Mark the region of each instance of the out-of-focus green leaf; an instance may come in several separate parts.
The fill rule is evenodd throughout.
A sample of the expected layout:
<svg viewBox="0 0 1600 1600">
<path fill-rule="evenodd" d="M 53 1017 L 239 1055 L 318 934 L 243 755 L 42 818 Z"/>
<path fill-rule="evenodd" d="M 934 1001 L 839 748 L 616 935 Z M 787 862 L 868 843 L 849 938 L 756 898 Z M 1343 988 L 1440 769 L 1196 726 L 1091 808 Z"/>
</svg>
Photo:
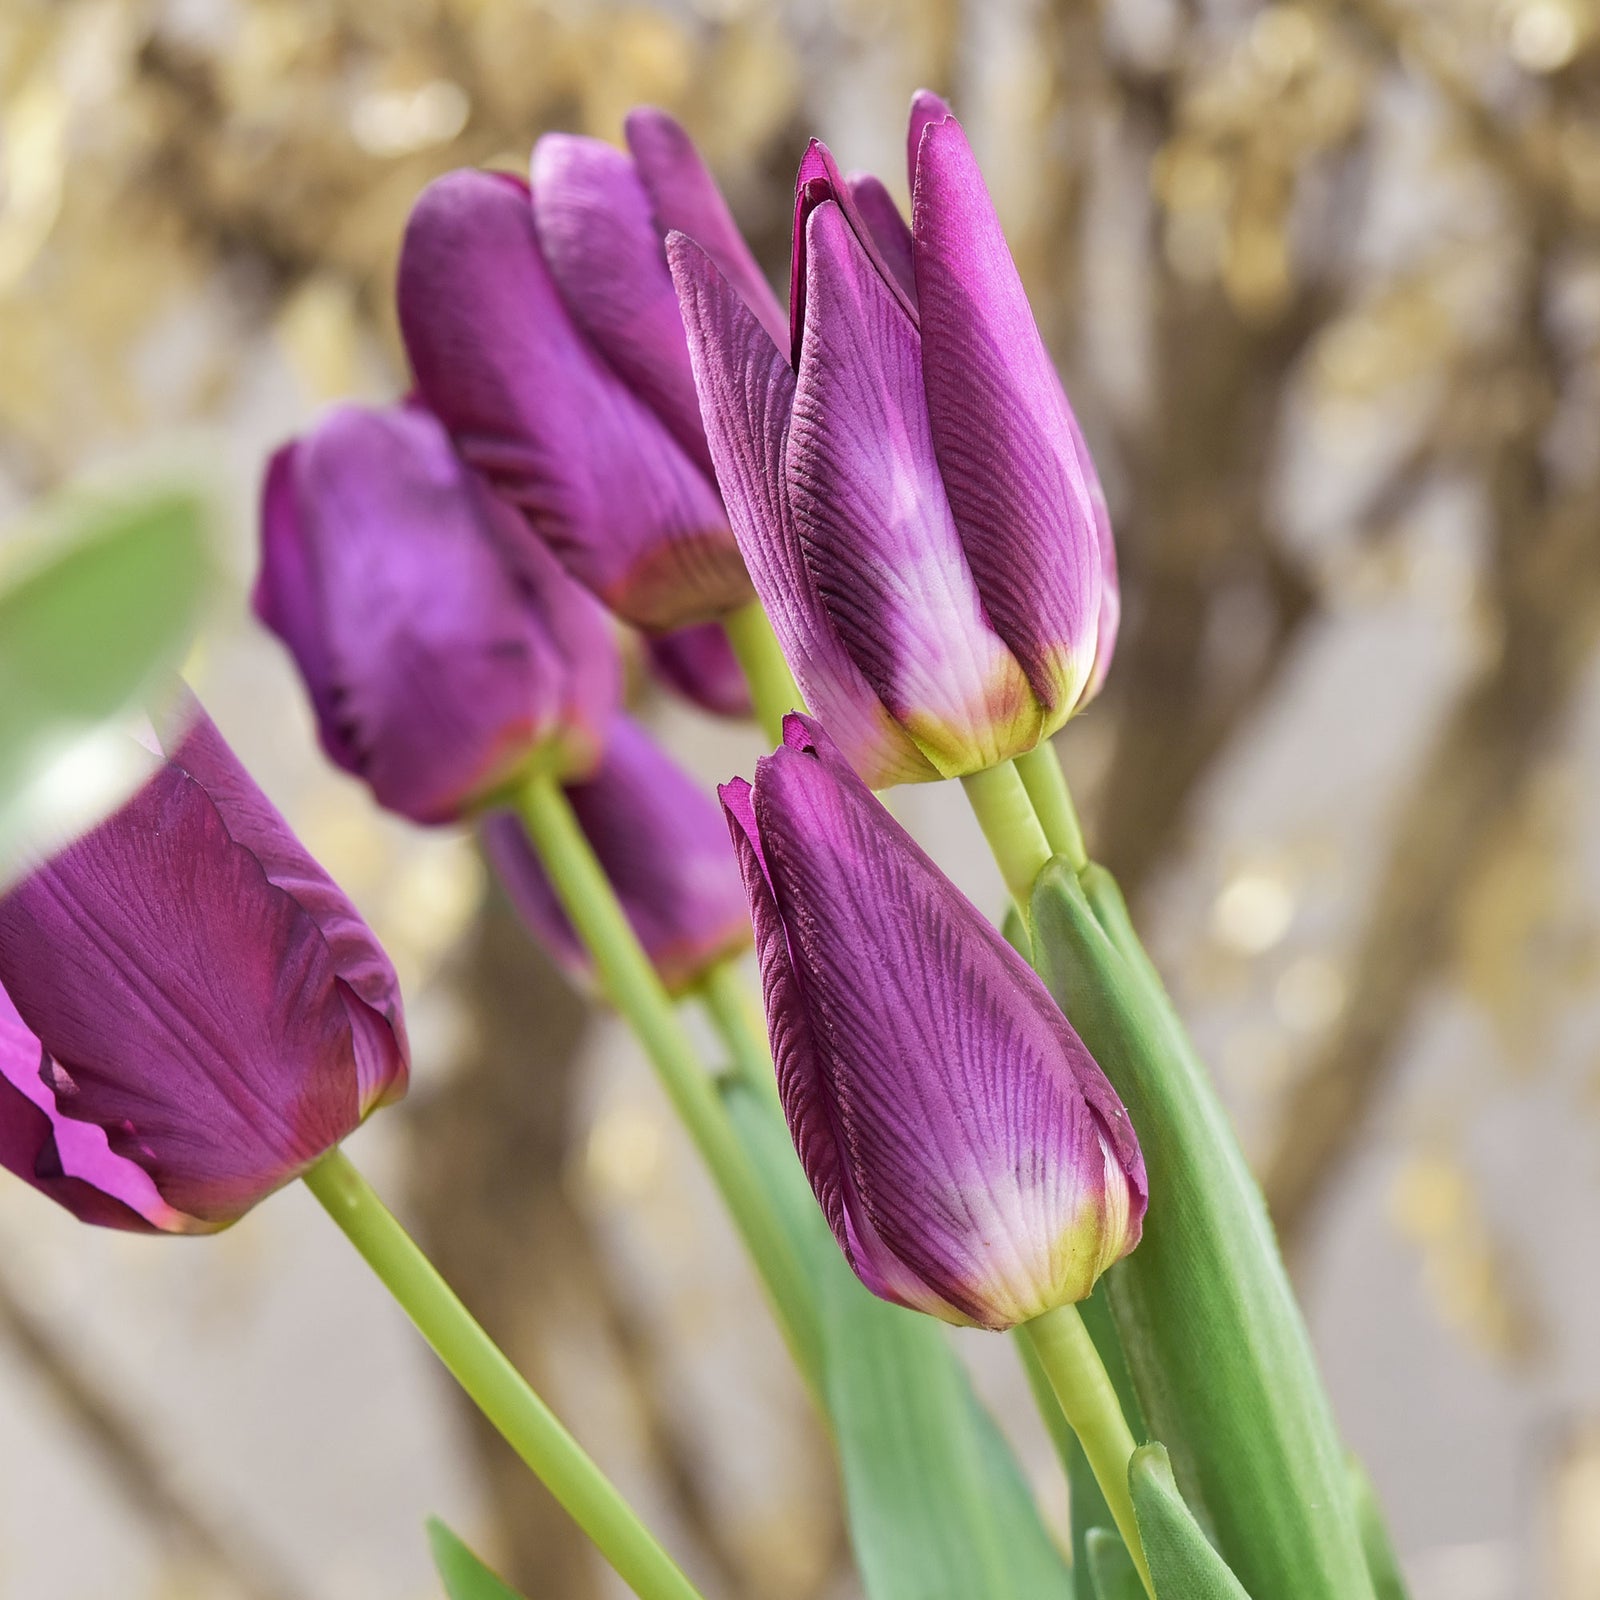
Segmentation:
<svg viewBox="0 0 1600 1600">
<path fill-rule="evenodd" d="M 1110 1302 L 1150 1433 L 1171 1449 L 1186 1499 L 1248 1591 L 1300 1600 L 1373 1600 L 1340 1446 L 1306 1333 L 1260 1197 L 1225 1114 L 1130 927 L 1114 883 L 1097 867 L 1080 877 L 1059 860 L 1045 869 L 1033 894 L 1031 918 L 1037 964 L 1054 996 L 1120 1094 L 1141 1142 L 1149 1177 L 1150 1203 L 1140 1246 L 1106 1275 Z"/>
<path fill-rule="evenodd" d="M 1070 1573 L 1044 1526 L 1013 1454 L 974 1392 L 943 1328 L 933 1319 L 884 1303 L 864 1289 L 846 1263 L 797 1162 L 787 1130 L 775 1105 L 739 1082 L 729 1082 L 723 1094 L 806 1265 L 823 1319 L 824 1388 L 839 1453 L 853 1547 L 865 1592 L 870 1600 L 1064 1600 L 1073 1595 Z"/>
<path fill-rule="evenodd" d="M 1359 1461 L 1352 1456 L 1347 1463 L 1359 1522 L 1362 1541 L 1377 1600 L 1408 1600 L 1407 1590 L 1382 1510 L 1367 1474 Z"/>
<path fill-rule="evenodd" d="M 449 1600 L 522 1600 L 521 1596 L 494 1573 L 439 1518 L 431 1517 L 426 1524 L 433 1559 Z"/>
<path fill-rule="evenodd" d="M 84 506 L 71 512 L 62 550 L 14 575 L 0 589 L 0 890 L 39 855 L 64 843 L 121 802 L 148 767 L 135 743 L 115 725 L 180 663 L 196 621 L 207 578 L 202 504 L 193 494 L 166 492 Z"/>
<path fill-rule="evenodd" d="M 1085 1540 L 1085 1554 L 1081 1570 L 1086 1576 L 1081 1580 L 1078 1600 L 1147 1600 L 1141 1580 L 1120 1534 L 1112 1526 L 1098 1526 L 1088 1530 Z"/>
<path fill-rule="evenodd" d="M 1129 1463 L 1129 1483 L 1141 1537 L 1158 1600 L 1250 1600 L 1245 1590 L 1201 1530 L 1178 1491 L 1166 1449 L 1156 1442 L 1138 1448 Z"/>
</svg>

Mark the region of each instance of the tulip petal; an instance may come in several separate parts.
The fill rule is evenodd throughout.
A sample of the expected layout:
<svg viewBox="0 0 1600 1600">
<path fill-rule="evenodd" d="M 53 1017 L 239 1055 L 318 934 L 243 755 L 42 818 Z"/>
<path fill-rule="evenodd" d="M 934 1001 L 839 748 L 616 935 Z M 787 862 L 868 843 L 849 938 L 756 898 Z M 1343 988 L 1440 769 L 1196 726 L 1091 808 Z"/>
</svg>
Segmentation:
<svg viewBox="0 0 1600 1600">
<path fill-rule="evenodd" d="M 556 133 L 543 136 L 534 148 L 532 173 L 539 247 L 569 313 L 614 371 L 652 409 L 709 479 L 712 474 L 677 298 L 666 263 L 663 233 L 657 230 L 651 201 L 630 158 L 598 139 Z"/>
<path fill-rule="evenodd" d="M 747 681 L 721 624 L 708 623 L 667 634 L 648 637 L 645 642 L 651 671 L 680 694 L 712 715 L 731 719 L 748 718 L 754 712 Z"/>
<path fill-rule="evenodd" d="M 814 723 L 801 723 L 804 734 L 759 763 L 748 823 L 760 840 L 761 879 L 771 897 L 769 944 L 786 939 L 798 1036 L 835 1123 L 831 1138 L 849 1180 L 837 1180 L 847 1208 L 854 1194 L 867 1231 L 922 1288 L 914 1305 L 954 1319 L 1005 1327 L 1088 1291 L 1100 1271 L 1136 1241 L 1145 1205 L 1144 1169 L 1124 1111 L 1095 1063 L 1028 967 L 859 783 L 825 756 L 826 737 Z M 790 1118 L 818 1116 L 798 1105 Z"/>
<path fill-rule="evenodd" d="M 51 1090 L 62 1115 L 103 1128 L 112 1153 L 145 1169 L 165 1202 L 207 1226 L 224 1225 L 338 1143 L 360 1120 L 357 1061 L 349 1014 L 328 999 L 337 993 L 341 975 L 320 926 L 292 895 L 270 882 L 257 855 L 232 837 L 214 801 L 188 772 L 168 766 L 118 812 L 0 900 L 0 969 L 19 1018 L 36 1037 L 51 1039 Z"/>
<path fill-rule="evenodd" d="M 1064 393 L 1041 338 L 979 169 L 958 121 L 948 116 L 925 122 L 918 147 L 913 212 L 924 375 L 934 444 L 955 519 L 994 627 L 1022 663 L 1037 694 L 1050 712 L 1049 732 L 1076 708 L 1094 665 L 1102 585 L 1102 562 L 1093 499 Z"/>
<path fill-rule="evenodd" d="M 460 461 L 439 423 L 422 410 L 342 407 L 296 447 L 295 461 L 300 521 L 316 530 L 309 541 L 321 603 L 321 646 L 328 669 L 328 697 L 359 771 L 384 805 L 423 823 L 449 821 L 510 780 L 556 721 L 563 665 L 530 615 L 487 528 L 487 496 Z"/>
<path fill-rule="evenodd" d="M 682 126 L 662 110 L 649 106 L 635 108 L 625 119 L 625 136 L 642 183 L 651 198 L 655 228 L 662 238 L 675 231 L 684 233 L 702 247 L 780 348 L 785 346 L 789 329 L 783 310 L 742 235 L 717 184 Z"/>
<path fill-rule="evenodd" d="M 45 1079 L 54 1076 L 55 1065 L 35 1035 L 22 1022 L 4 989 L 0 989 L 0 1165 L 52 1198 L 84 1222 L 132 1231 L 204 1232 L 197 1220 L 185 1217 L 163 1201 L 149 1178 L 138 1166 L 111 1153 L 101 1128 L 60 1116 Z"/>
<path fill-rule="evenodd" d="M 913 238 L 909 227 L 885 185 L 874 174 L 851 174 L 847 181 L 850 194 L 884 260 L 892 271 L 895 283 L 914 304 L 916 294 Z"/>
<path fill-rule="evenodd" d="M 683 308 L 709 442 L 730 517 L 752 579 L 808 704 L 828 725 L 859 771 L 876 785 L 936 777 L 938 772 L 885 710 L 839 640 L 800 552 L 782 474 L 795 388 L 795 377 L 752 313 L 700 248 L 680 233 L 669 238 L 669 257 Z"/>
<path fill-rule="evenodd" d="M 918 160 L 923 134 L 927 126 L 942 123 L 953 116 L 950 105 L 940 96 L 929 89 L 920 89 L 913 94 L 908 121 L 907 150 L 907 183 L 914 194 L 917 180 Z"/>
<path fill-rule="evenodd" d="M 945 776 L 987 767 L 1037 742 L 1040 711 L 1021 669 L 988 623 L 941 482 L 928 425 L 916 329 L 866 255 L 838 206 L 826 202 L 812 211 L 808 223 L 811 283 L 786 461 L 793 517 L 803 556 L 838 635 L 883 704 Z"/>
<path fill-rule="evenodd" d="M 463 170 L 438 179 L 420 196 L 406 228 L 398 279 L 398 310 L 418 386 L 466 456 L 524 515 L 569 571 L 627 620 L 647 629 L 668 629 L 717 615 L 748 600 L 750 587 L 714 487 L 645 404 L 598 360 L 571 322 L 539 249 L 532 203 L 523 187 L 500 176 Z"/>
<path fill-rule="evenodd" d="M 355 1043 L 360 1116 L 404 1096 L 408 1081 L 408 1048 L 399 983 L 391 962 L 353 904 L 307 851 L 238 760 L 204 711 L 191 697 L 177 713 L 178 725 L 161 740 L 169 763 L 199 783 L 213 803 L 231 839 L 254 856 L 270 884 L 287 894 L 317 925 L 339 977 Z"/>
<path fill-rule="evenodd" d="M 313 703 L 320 742 L 326 754 L 342 771 L 357 773 L 358 757 L 341 719 L 333 667 L 323 640 L 320 599 L 312 554 L 301 519 L 295 481 L 298 445 L 293 441 L 272 454 L 263 481 L 260 514 L 262 562 L 252 594 L 252 608 L 259 619 L 285 642 L 297 662 Z"/>
</svg>

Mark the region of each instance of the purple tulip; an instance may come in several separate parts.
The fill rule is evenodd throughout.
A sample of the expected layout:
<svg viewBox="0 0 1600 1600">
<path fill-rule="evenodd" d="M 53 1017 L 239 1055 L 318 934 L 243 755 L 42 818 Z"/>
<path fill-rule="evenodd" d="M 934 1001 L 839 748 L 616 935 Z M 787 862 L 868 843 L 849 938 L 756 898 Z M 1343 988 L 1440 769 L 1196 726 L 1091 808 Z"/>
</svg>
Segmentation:
<svg viewBox="0 0 1600 1600">
<path fill-rule="evenodd" d="M 751 939 L 743 891 L 719 811 L 708 795 L 632 719 L 619 715 L 609 731 L 605 758 L 593 778 L 567 787 L 568 798 L 640 941 L 669 991 L 685 990 L 713 964 L 744 949 Z M 515 815 L 501 812 L 485 822 L 485 848 L 518 911 L 545 948 L 573 976 L 588 978 L 592 967 Z"/>
<path fill-rule="evenodd" d="M 389 962 L 351 904 L 304 850 L 201 710 L 191 703 L 178 729 L 158 741 L 154 775 L 121 809 L 0 898 L 0 1163 L 89 1222 L 145 1231 L 206 1232 L 226 1226 L 335 1146 L 376 1107 L 405 1093 L 408 1056 L 398 985 Z"/>
<path fill-rule="evenodd" d="M 843 180 L 827 149 L 814 141 L 799 171 L 788 350 L 781 353 L 706 251 L 684 236 L 668 240 L 711 450 L 744 560 L 808 701 L 872 785 L 974 772 L 1032 748 L 1086 702 L 1108 665 L 1117 619 L 1115 560 L 1103 495 L 1082 437 L 1038 331 L 964 132 L 940 99 L 924 92 L 914 101 L 911 146 L 913 224 L 909 229 L 876 179 Z"/>
<path fill-rule="evenodd" d="M 720 790 L 742 868 L 755 930 L 779 1089 L 802 1165 L 844 1253 L 868 1289 L 885 1298 L 956 1323 L 1003 1329 L 1088 1295 L 1099 1275 L 1139 1242 L 1147 1196 L 1144 1164 L 1127 1115 L 1107 1080 L 1033 972 L 877 802 L 818 723 L 791 714 L 780 750 L 758 762 L 754 787 L 737 778 Z"/>
<path fill-rule="evenodd" d="M 663 240 L 670 228 L 699 239 L 774 338 L 783 337 L 784 319 L 705 167 L 682 129 L 662 112 L 642 108 L 627 120 L 631 156 L 593 139 L 549 134 L 534 150 L 531 189 L 507 175 L 459 170 L 434 182 L 419 199 L 407 228 L 399 272 L 399 318 L 421 391 L 452 432 L 464 454 L 515 504 L 570 571 L 625 619 L 653 633 L 713 618 L 748 601 L 752 591 L 716 488 Z"/>
<path fill-rule="evenodd" d="M 732 719 L 747 718 L 754 712 L 748 683 L 721 624 L 707 623 L 646 639 L 647 656 L 652 673 L 684 697 L 713 715 Z"/>
<path fill-rule="evenodd" d="M 592 769 L 621 686 L 610 625 L 593 599 L 567 577 L 547 550 L 523 534 L 521 519 L 464 465 L 437 419 L 416 405 L 374 410 L 346 406 L 274 456 L 265 479 L 262 506 L 262 566 L 254 595 L 255 612 L 289 647 L 307 683 L 324 748 L 335 764 L 367 781 L 381 805 L 422 823 L 448 821 L 493 801 L 538 762 L 575 776 Z"/>
</svg>

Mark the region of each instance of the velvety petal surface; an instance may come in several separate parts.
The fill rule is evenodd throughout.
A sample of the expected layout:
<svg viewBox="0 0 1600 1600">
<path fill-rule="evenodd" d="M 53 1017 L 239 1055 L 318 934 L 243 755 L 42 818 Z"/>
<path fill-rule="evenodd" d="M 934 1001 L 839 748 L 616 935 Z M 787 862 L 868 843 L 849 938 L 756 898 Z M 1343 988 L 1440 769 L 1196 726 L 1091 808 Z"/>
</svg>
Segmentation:
<svg viewBox="0 0 1600 1600">
<path fill-rule="evenodd" d="M 1034 746 L 1041 718 L 1027 678 L 988 622 L 943 489 L 928 424 L 916 327 L 867 256 L 838 205 L 826 201 L 807 218 L 810 286 L 786 461 L 792 515 L 804 560 L 839 638 L 879 698 L 945 776 L 980 770 Z"/>
<path fill-rule="evenodd" d="M 748 600 L 751 590 L 715 489 L 650 408 L 601 362 L 570 319 L 539 247 L 532 201 L 523 186 L 501 175 L 462 170 L 435 181 L 420 197 L 407 226 L 399 268 L 397 309 L 420 390 L 469 461 L 517 506 L 570 572 L 626 619 L 646 629 L 665 630 L 717 615 Z"/>
<path fill-rule="evenodd" d="M 849 191 L 857 209 L 867 225 L 882 257 L 889 267 L 899 288 L 914 302 L 916 293 L 913 238 L 910 229 L 888 189 L 874 174 L 851 174 L 847 181 Z"/>
<path fill-rule="evenodd" d="M 697 783 L 636 723 L 619 715 L 610 728 L 604 760 L 592 780 L 567 786 L 566 795 L 638 938 L 669 990 L 683 990 L 719 959 L 736 954 L 748 944 L 749 930 L 740 878 L 717 806 Z M 588 961 L 516 817 L 499 816 L 485 830 L 486 845 L 503 883 L 533 932 L 569 971 L 588 972 Z"/>
<path fill-rule="evenodd" d="M 376 993 L 377 973 L 340 963 L 350 955 L 348 931 L 331 939 L 295 894 L 273 882 L 261 858 L 235 834 L 205 786 L 187 769 L 172 763 L 110 818 L 0 900 L 0 977 L 21 1022 L 47 1049 L 48 1084 L 59 1116 L 103 1129 L 111 1155 L 147 1173 L 163 1203 L 203 1226 L 223 1226 L 309 1165 L 360 1123 L 363 1098 L 379 1096 L 372 1020 L 365 1043 L 358 1043 L 353 1018 L 357 981 Z M 243 834 L 272 816 L 263 800 L 232 814 Z M 389 1085 L 401 1082 L 403 1047 L 396 1038 Z"/>
<path fill-rule="evenodd" d="M 302 548 L 316 596 L 319 646 L 311 660 L 326 669 L 324 707 L 358 771 L 385 807 L 424 823 L 452 820 L 511 780 L 557 723 L 563 669 L 551 643 L 531 616 L 510 569 L 487 529 L 489 496 L 460 460 L 439 422 L 421 409 L 341 407 L 297 445 L 291 462 Z"/>
<path fill-rule="evenodd" d="M 84 1222 L 134 1231 L 204 1232 L 203 1225 L 167 1206 L 141 1168 L 112 1154 L 101 1128 L 61 1116 L 46 1083 L 55 1077 L 55 1065 L 35 1035 L 23 1023 L 4 990 L 0 988 L 0 1165 L 59 1203 Z"/>
<path fill-rule="evenodd" d="M 883 252 L 871 220 L 859 209 L 853 184 L 845 180 L 827 146 L 813 138 L 800 165 L 796 181 L 791 261 L 790 346 L 791 363 L 798 368 L 809 290 L 809 217 L 816 208 L 830 202 L 836 205 L 866 255 L 915 326 L 918 314 L 913 290 L 908 288 Z"/>
<path fill-rule="evenodd" d="M 993 625 L 1024 667 L 1049 716 L 1049 732 L 1076 708 L 1094 665 L 1101 607 L 1102 563 L 1094 504 L 1069 407 L 1038 330 L 976 162 L 958 121 L 926 105 L 915 162 L 913 219 L 924 375 L 933 440 L 955 520 Z"/>
<path fill-rule="evenodd" d="M 358 758 L 340 718 L 338 688 L 323 629 L 321 601 L 314 557 L 301 519 L 295 482 L 298 445 L 292 441 L 272 454 L 263 481 L 260 510 L 261 564 L 252 595 L 252 608 L 259 619 L 285 642 L 295 659 L 313 704 L 320 743 L 330 759 L 344 771 L 356 773 Z"/>
<path fill-rule="evenodd" d="M 826 752 L 826 735 L 810 719 L 790 718 L 785 747 L 759 763 L 753 796 L 729 785 L 723 796 L 744 861 L 767 987 L 774 1048 L 788 1058 L 779 1080 L 801 1156 L 852 1262 L 870 1259 L 869 1288 L 894 1277 L 892 1297 L 955 1320 L 1002 1328 L 1087 1293 L 1100 1272 L 1137 1242 L 1145 1203 L 1144 1165 L 1117 1097 L 1033 973 L 840 762 Z"/>
<path fill-rule="evenodd" d="M 653 206 L 632 159 L 598 139 L 556 133 L 543 136 L 535 146 L 531 174 L 540 247 L 569 314 L 613 370 L 664 422 L 677 442 L 709 478 L 712 474 L 677 298 L 666 263 L 663 232 L 658 230 Z"/>
<path fill-rule="evenodd" d="M 162 752 L 172 767 L 191 776 L 208 794 L 232 841 L 253 854 L 270 884 L 287 894 L 314 921 L 326 944 L 341 984 L 341 998 L 352 1026 L 357 1058 L 359 1107 L 363 1117 L 378 1105 L 400 1099 L 407 1089 L 409 1052 L 399 982 L 388 956 L 351 901 L 313 858 L 249 774 L 192 695 L 175 707 L 170 724 L 161 733 Z"/>
<path fill-rule="evenodd" d="M 626 140 L 644 186 L 651 199 L 656 230 L 663 239 L 673 231 L 682 232 L 701 246 L 779 347 L 787 345 L 788 325 L 786 316 L 734 220 L 721 191 L 684 128 L 663 110 L 646 106 L 631 110 L 625 122 Z"/>
<path fill-rule="evenodd" d="M 808 705 L 825 721 L 858 770 L 875 786 L 937 777 L 937 770 L 884 708 L 839 638 L 800 552 L 783 472 L 795 387 L 794 373 L 746 306 L 702 250 L 680 233 L 669 238 L 669 257 L 680 296 L 711 450 L 730 516 L 753 581 Z"/>
<path fill-rule="evenodd" d="M 709 623 L 645 639 L 651 672 L 697 706 L 714 715 L 734 719 L 751 717 L 753 708 L 746 678 L 721 625 Z"/>
</svg>

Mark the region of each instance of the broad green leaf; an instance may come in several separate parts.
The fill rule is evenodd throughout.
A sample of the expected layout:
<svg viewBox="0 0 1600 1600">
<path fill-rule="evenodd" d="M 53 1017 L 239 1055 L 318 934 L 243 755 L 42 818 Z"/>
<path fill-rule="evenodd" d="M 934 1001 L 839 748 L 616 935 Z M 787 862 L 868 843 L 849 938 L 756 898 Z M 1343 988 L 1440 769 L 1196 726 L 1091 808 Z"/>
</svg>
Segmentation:
<svg viewBox="0 0 1600 1600">
<path fill-rule="evenodd" d="M 438 1518 L 430 1517 L 426 1525 L 434 1563 L 449 1600 L 522 1600 L 521 1596 L 506 1584 L 490 1569 Z"/>
<path fill-rule="evenodd" d="M 1249 1592 L 1302 1600 L 1373 1600 L 1340 1446 L 1306 1333 L 1259 1194 L 1220 1103 L 1134 935 L 1113 882 L 1093 866 L 1079 879 L 1064 862 L 1054 862 L 1043 871 L 1031 899 L 1036 962 L 1051 991 L 1122 1097 L 1140 1139 L 1149 1175 L 1150 1202 L 1141 1245 L 1105 1276 L 1110 1302 L 1150 1433 L 1168 1445 L 1187 1501 Z"/>
<path fill-rule="evenodd" d="M 202 506 L 193 495 L 171 492 L 77 507 L 71 512 L 57 552 L 16 574 L 0 589 L 0 890 L 39 855 L 59 846 L 120 803 L 149 768 L 138 747 L 116 724 L 177 666 L 188 643 L 206 583 Z"/>
<path fill-rule="evenodd" d="M 1362 1541 L 1377 1600 L 1408 1600 L 1408 1593 L 1382 1510 L 1367 1474 L 1359 1461 L 1352 1456 L 1347 1463 L 1359 1522 Z"/>
<path fill-rule="evenodd" d="M 1084 1563 L 1081 1569 L 1086 1575 L 1080 1585 L 1079 1600 L 1147 1600 L 1139 1575 L 1122 1538 L 1112 1525 L 1092 1527 L 1086 1534 Z"/>
<path fill-rule="evenodd" d="M 1157 1442 L 1138 1448 L 1129 1463 L 1129 1484 L 1145 1552 L 1158 1600 L 1250 1600 L 1248 1594 L 1204 1535 L 1177 1489 L 1167 1451 Z"/>
<path fill-rule="evenodd" d="M 823 1323 L 824 1387 L 838 1450 L 852 1541 L 868 1600 L 1069 1600 L 1073 1593 L 1069 1571 L 1044 1527 L 1013 1453 L 975 1394 L 942 1325 L 925 1316 L 887 1304 L 866 1292 L 846 1263 L 808 1186 L 776 1107 L 740 1083 L 728 1083 L 723 1092 L 731 1113 L 768 1183 L 812 1280 Z"/>
</svg>

